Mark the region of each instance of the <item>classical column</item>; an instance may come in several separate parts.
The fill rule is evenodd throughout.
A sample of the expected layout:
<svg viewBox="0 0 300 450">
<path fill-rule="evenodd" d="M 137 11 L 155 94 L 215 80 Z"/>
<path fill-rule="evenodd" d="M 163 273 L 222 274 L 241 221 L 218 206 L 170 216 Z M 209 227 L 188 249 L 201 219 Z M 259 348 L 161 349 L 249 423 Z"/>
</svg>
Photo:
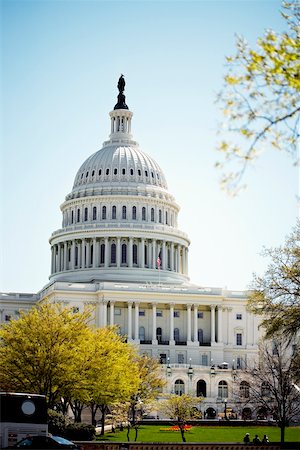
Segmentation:
<svg viewBox="0 0 300 450">
<path fill-rule="evenodd" d="M 90 262 L 91 258 L 90 257 L 90 253 L 91 245 L 90 240 L 87 240 L 86 243 L 86 250 L 87 248 L 86 257 L 86 267 L 89 268 L 90 266 Z"/>
<path fill-rule="evenodd" d="M 177 272 L 179 273 L 183 272 L 181 270 L 181 247 L 178 243 L 177 250 Z"/>
<path fill-rule="evenodd" d="M 172 241 L 171 245 L 170 256 L 170 267 L 171 271 L 174 271 L 174 244 Z"/>
<path fill-rule="evenodd" d="M 57 266 L 58 272 L 62 271 L 61 270 L 61 243 L 59 243 L 58 246 L 58 251 Z"/>
<path fill-rule="evenodd" d="M 93 238 L 93 262 L 92 267 L 95 268 L 96 268 L 96 259 L 97 257 L 96 252 L 97 254 L 96 249 L 96 238 Z"/>
<path fill-rule="evenodd" d="M 135 302 L 135 331 L 135 341 L 139 341 L 139 302 Z"/>
<path fill-rule="evenodd" d="M 170 342 L 174 343 L 174 303 L 170 303 L 170 336 L 169 338 Z"/>
<path fill-rule="evenodd" d="M 71 267 L 74 271 L 75 267 L 75 240 L 72 241 L 71 252 Z"/>
<path fill-rule="evenodd" d="M 117 237 L 116 252 L 116 263 L 118 268 L 120 267 L 121 261 L 121 250 L 120 237 Z"/>
<path fill-rule="evenodd" d="M 63 270 L 66 271 L 67 269 L 67 241 L 65 241 L 64 244 L 64 257 Z"/>
<path fill-rule="evenodd" d="M 95 245 L 95 260 L 96 268 L 100 266 L 100 240 L 95 239 L 96 244 Z"/>
<path fill-rule="evenodd" d="M 222 343 L 223 341 L 223 337 L 222 333 L 223 329 L 222 325 L 223 319 L 223 309 L 221 305 L 219 305 L 217 306 L 218 314 L 218 322 L 217 337 L 217 341 L 218 343 Z"/>
<path fill-rule="evenodd" d="M 152 343 L 153 345 L 157 345 L 158 341 L 157 342 L 156 330 L 157 328 L 156 305 L 155 303 L 152 303 Z"/>
<path fill-rule="evenodd" d="M 133 260 L 132 256 L 133 250 L 133 238 L 129 238 L 128 255 L 128 267 L 131 268 L 132 268 L 133 264 L 132 262 Z"/>
<path fill-rule="evenodd" d="M 105 327 L 107 324 L 107 300 L 103 300 L 103 309 L 102 307 L 103 314 L 102 325 Z"/>
<path fill-rule="evenodd" d="M 156 251 L 156 240 L 154 239 L 152 239 L 152 269 L 155 269 L 156 267 L 156 258 L 157 260 Z"/>
<path fill-rule="evenodd" d="M 112 301 L 110 301 L 110 324 L 111 326 L 114 325 L 114 302 Z"/>
<path fill-rule="evenodd" d="M 198 309 L 197 305 L 194 305 L 194 342 L 198 343 Z"/>
<path fill-rule="evenodd" d="M 145 266 L 145 240 L 143 237 L 140 242 L 140 257 L 139 262 L 140 262 L 139 266 L 142 268 L 146 267 Z"/>
<path fill-rule="evenodd" d="M 83 237 L 82 242 L 82 247 L 81 256 L 82 264 L 82 268 L 85 268 L 85 240 Z"/>
<path fill-rule="evenodd" d="M 128 302 L 128 330 L 127 334 L 128 336 L 128 340 L 132 340 L 132 302 Z"/>
<path fill-rule="evenodd" d="M 51 249 L 51 274 L 55 273 L 54 272 L 54 265 L 55 267 L 54 260 L 55 254 L 54 250 L 54 246 L 52 246 Z"/>
<path fill-rule="evenodd" d="M 109 238 L 105 237 L 104 242 L 105 246 L 104 259 L 104 267 L 107 268 L 109 264 L 109 244 L 108 239 Z"/>
<path fill-rule="evenodd" d="M 162 270 L 166 270 L 167 265 L 166 264 L 166 243 L 164 240 L 162 243 Z"/>
<path fill-rule="evenodd" d="M 215 343 L 215 305 L 210 305 L 211 311 L 211 343 Z"/>
<path fill-rule="evenodd" d="M 187 342 L 190 343 L 191 341 L 191 305 L 187 305 Z"/>
<path fill-rule="evenodd" d="M 188 262 L 188 256 L 189 250 L 187 246 L 186 248 L 186 270 L 185 272 L 187 276 L 188 274 L 189 269 Z"/>
<path fill-rule="evenodd" d="M 228 345 L 232 344 L 231 335 L 232 337 L 232 325 L 231 321 L 232 315 L 232 308 L 228 307 L 227 310 L 227 343 Z"/>
<path fill-rule="evenodd" d="M 77 244 L 78 258 L 77 263 L 77 267 L 80 268 L 81 268 L 81 264 L 82 252 L 82 248 L 80 244 L 80 241 L 78 241 Z"/>
</svg>

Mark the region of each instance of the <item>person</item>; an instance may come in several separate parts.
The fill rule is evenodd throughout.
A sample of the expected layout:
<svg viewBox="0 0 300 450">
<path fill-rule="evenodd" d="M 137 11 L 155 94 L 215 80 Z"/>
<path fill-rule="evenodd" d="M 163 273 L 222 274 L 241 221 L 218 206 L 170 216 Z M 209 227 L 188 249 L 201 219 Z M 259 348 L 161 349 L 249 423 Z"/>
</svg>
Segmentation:
<svg viewBox="0 0 300 450">
<path fill-rule="evenodd" d="M 254 438 L 253 439 L 253 443 L 260 443 L 260 440 L 257 434 L 256 434 Z"/>
<path fill-rule="evenodd" d="M 243 438 L 244 443 L 249 443 L 250 442 L 250 438 L 249 433 L 245 433 L 247 434 L 244 436 L 244 440 Z"/>
<path fill-rule="evenodd" d="M 262 440 L 262 443 L 268 443 L 269 441 L 269 439 L 267 435 L 265 434 Z"/>
</svg>

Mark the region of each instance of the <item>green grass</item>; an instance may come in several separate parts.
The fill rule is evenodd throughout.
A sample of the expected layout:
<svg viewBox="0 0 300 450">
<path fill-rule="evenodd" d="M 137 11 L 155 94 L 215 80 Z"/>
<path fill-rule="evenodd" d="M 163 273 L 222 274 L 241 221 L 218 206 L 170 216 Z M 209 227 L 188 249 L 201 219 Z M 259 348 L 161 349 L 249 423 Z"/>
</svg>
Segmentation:
<svg viewBox="0 0 300 450">
<path fill-rule="evenodd" d="M 280 429 L 276 427 L 256 427 L 252 426 L 248 427 L 204 426 L 195 426 L 189 431 L 185 433 L 186 441 L 189 442 L 242 442 L 246 432 L 249 432 L 251 441 L 256 433 L 257 433 L 261 440 L 264 434 L 268 435 L 270 442 L 280 442 Z M 168 431 L 160 431 L 160 428 L 167 428 L 167 426 L 145 425 L 139 427 L 137 442 L 181 442 L 181 436 L 180 432 Z M 121 432 L 117 430 L 115 433 L 106 433 L 102 439 L 99 435 L 98 440 L 103 440 L 119 442 L 127 442 L 127 430 L 125 429 Z M 285 442 L 296 442 L 300 441 L 300 427 L 289 427 L 291 428 L 286 428 L 285 437 Z M 131 429 L 130 434 L 130 441 L 134 441 L 135 432 Z"/>
</svg>

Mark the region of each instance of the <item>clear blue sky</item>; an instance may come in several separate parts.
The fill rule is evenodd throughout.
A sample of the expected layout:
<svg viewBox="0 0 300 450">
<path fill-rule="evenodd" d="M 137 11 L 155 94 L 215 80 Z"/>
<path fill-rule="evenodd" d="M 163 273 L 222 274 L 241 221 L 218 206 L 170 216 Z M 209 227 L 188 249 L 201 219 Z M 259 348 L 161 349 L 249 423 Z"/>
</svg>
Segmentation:
<svg viewBox="0 0 300 450">
<path fill-rule="evenodd" d="M 268 151 L 250 171 L 247 179 L 248 189 L 236 198 L 227 197 L 220 189 L 214 164 L 218 156 L 215 151 L 218 122 L 218 109 L 214 103 L 217 92 L 221 89 L 226 55 L 234 54 L 235 34 L 241 34 L 253 45 L 268 27 L 283 32 L 284 24 L 279 12 L 281 1 L 88 1 L 26 1 L 2 0 L 2 75 L 3 124 L 1 190 L 2 196 L 1 291 L 36 292 L 47 283 L 50 269 L 50 250 L 48 239 L 53 231 L 61 227 L 60 205 L 71 190 L 77 170 L 87 157 L 100 148 L 110 131 L 109 112 L 116 102 L 118 76 L 123 73 L 126 79 L 126 100 L 133 114 L 133 134 L 143 150 L 154 158 L 164 170 L 170 190 L 181 207 L 179 226 L 191 239 L 189 266 L 191 280 L 201 285 L 245 289 L 251 280 L 253 272 L 262 273 L 267 263 L 260 255 L 262 247 L 280 245 L 295 223 L 297 214 L 298 173 L 287 156 Z"/>
</svg>

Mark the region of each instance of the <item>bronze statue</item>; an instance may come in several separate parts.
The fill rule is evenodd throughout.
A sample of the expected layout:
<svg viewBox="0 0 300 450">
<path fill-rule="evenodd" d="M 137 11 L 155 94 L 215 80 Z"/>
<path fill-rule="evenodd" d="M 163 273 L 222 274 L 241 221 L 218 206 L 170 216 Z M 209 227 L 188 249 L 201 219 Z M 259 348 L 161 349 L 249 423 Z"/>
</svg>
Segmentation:
<svg viewBox="0 0 300 450">
<path fill-rule="evenodd" d="M 125 87 L 125 81 L 124 76 L 122 73 L 119 79 L 117 85 L 119 92 L 118 97 L 118 101 L 114 108 L 115 110 L 118 109 L 128 109 L 128 107 L 125 102 L 126 99 L 124 94 L 123 94 Z"/>
<path fill-rule="evenodd" d="M 125 88 L 125 83 L 126 85 L 125 80 L 123 75 L 122 73 L 118 81 L 118 85 L 117 86 L 120 93 L 123 93 Z"/>
</svg>

